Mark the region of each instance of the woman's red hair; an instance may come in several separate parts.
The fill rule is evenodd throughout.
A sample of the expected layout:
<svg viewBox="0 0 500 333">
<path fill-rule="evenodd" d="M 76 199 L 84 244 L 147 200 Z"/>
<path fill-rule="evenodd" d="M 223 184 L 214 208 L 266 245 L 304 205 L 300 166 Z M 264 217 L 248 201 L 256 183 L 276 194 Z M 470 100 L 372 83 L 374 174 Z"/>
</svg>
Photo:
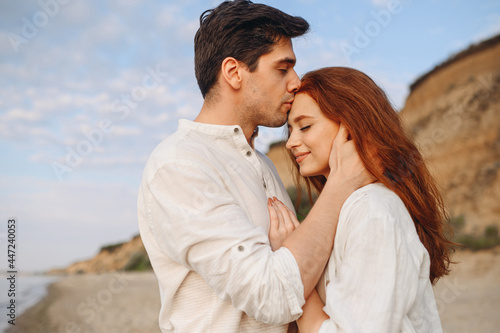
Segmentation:
<svg viewBox="0 0 500 333">
<path fill-rule="evenodd" d="M 297 94 L 304 93 L 314 99 L 327 118 L 345 125 L 366 168 L 382 183 L 397 194 L 403 201 L 413 220 L 420 239 L 430 255 L 430 279 L 433 284 L 442 276 L 448 274 L 452 247 L 456 244 L 447 239 L 445 229 L 451 231 L 447 223 L 448 217 L 445 210 L 442 198 L 436 183 L 425 164 L 424 159 L 405 130 L 398 115 L 393 108 L 386 95 L 367 75 L 355 69 L 342 67 L 328 67 L 309 72 L 303 77 L 301 86 Z M 326 181 L 325 176 L 302 177 L 299 172 L 299 167 L 291 153 L 290 156 L 295 166 L 297 188 L 300 192 L 304 181 L 311 200 L 311 186 L 320 193 Z"/>
</svg>

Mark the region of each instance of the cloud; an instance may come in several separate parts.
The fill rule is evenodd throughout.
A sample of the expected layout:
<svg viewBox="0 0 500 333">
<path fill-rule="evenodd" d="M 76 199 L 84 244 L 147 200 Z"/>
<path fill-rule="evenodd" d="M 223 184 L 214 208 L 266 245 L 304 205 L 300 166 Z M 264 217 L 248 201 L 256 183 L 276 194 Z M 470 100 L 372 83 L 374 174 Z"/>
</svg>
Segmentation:
<svg viewBox="0 0 500 333">
<path fill-rule="evenodd" d="M 473 43 L 477 43 L 494 36 L 500 34 L 500 15 L 498 14 L 492 14 L 488 16 L 486 20 L 490 23 L 482 30 L 473 37 Z"/>
<path fill-rule="evenodd" d="M 42 112 L 29 110 L 29 111 L 18 108 L 14 108 L 14 109 L 9 110 L 4 116 L 2 120 L 8 123 L 11 122 L 22 121 L 33 122 L 41 119 L 42 117 L 41 113 Z"/>
<path fill-rule="evenodd" d="M 90 18 L 98 15 L 97 11 L 96 13 L 95 3 L 89 1 L 83 0 L 73 0 L 61 6 L 60 12 L 62 13 L 58 15 L 60 20 L 65 24 L 73 26 L 75 25 L 84 24 L 89 21 Z"/>
<path fill-rule="evenodd" d="M 0 31 L 0 56 L 4 56 L 9 54 L 13 51 L 12 48 L 9 38 L 8 32 L 6 31 Z"/>
<path fill-rule="evenodd" d="M 22 61 L 13 58 L 0 65 L 6 87 L 0 94 L 3 98 L 0 113 L 2 137 L 10 140 L 13 145 L 37 151 L 32 160 L 41 163 L 50 163 L 64 159 L 68 149 L 86 140 L 85 134 L 97 127 L 100 122 L 106 119 L 111 121 L 114 129 L 88 157 L 90 165 L 96 165 L 103 160 L 103 166 L 111 164 L 100 158 L 100 154 L 111 154 L 111 158 L 119 162 L 119 155 L 141 147 L 140 140 L 149 142 L 168 135 L 176 125 L 178 117 L 191 117 L 200 109 L 201 101 L 194 78 L 183 80 L 191 75 L 192 68 L 186 74 L 184 68 L 191 68 L 190 58 L 180 53 L 175 57 L 169 56 L 169 62 L 157 61 L 152 57 L 147 64 L 142 60 L 134 64 L 136 55 L 127 53 L 133 65 L 122 68 L 116 67 L 111 56 L 99 57 L 101 53 L 122 55 L 123 47 L 116 46 L 123 42 L 130 45 L 134 41 L 141 43 L 141 35 L 146 31 L 155 31 L 155 23 L 149 27 L 138 27 L 136 20 L 129 26 L 114 14 L 109 14 L 93 20 L 93 24 L 77 33 L 74 39 L 59 38 L 65 29 L 57 29 L 33 39 L 25 50 L 19 54 Z M 134 107 L 127 111 L 126 117 L 116 110 L 124 95 L 133 95 L 134 89 L 143 87 L 145 76 L 157 70 L 160 63 L 161 72 L 170 73 L 167 77 L 163 76 L 156 89 L 148 90 L 145 98 L 134 102 Z M 180 34 L 193 30 L 192 21 L 178 14 L 173 23 L 179 27 Z M 148 138 L 139 138 L 139 143 L 131 146 L 127 139 L 140 137 L 144 130 L 148 129 Z M 165 41 L 172 37 L 172 44 L 181 45 L 178 35 L 170 36 L 166 35 Z M 47 38 L 63 41 L 53 47 L 47 47 L 50 43 Z M 67 26 L 73 27 L 73 19 Z M 163 124 L 168 126 L 158 127 Z"/>
<path fill-rule="evenodd" d="M 393 2 L 393 0 L 371 0 L 372 5 L 379 7 L 388 7 L 391 2 Z"/>
<path fill-rule="evenodd" d="M 298 59 L 296 69 L 299 76 L 310 70 L 330 66 L 346 66 L 350 64 L 350 61 L 342 54 L 340 46 L 342 42 L 337 40 L 323 38 L 316 36 L 309 36 L 302 38 L 294 39 L 294 48 Z"/>
</svg>

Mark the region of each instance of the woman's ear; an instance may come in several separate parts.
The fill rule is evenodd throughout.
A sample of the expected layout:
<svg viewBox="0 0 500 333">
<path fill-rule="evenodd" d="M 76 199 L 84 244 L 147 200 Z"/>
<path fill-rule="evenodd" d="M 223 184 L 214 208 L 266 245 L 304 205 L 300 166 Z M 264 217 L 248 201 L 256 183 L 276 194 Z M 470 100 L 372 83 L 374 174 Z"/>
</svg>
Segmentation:
<svg viewBox="0 0 500 333">
<path fill-rule="evenodd" d="M 224 81 L 234 89 L 237 90 L 241 88 L 242 79 L 241 72 L 244 68 L 241 62 L 232 57 L 228 57 L 223 60 L 221 67 L 221 75 Z"/>
</svg>

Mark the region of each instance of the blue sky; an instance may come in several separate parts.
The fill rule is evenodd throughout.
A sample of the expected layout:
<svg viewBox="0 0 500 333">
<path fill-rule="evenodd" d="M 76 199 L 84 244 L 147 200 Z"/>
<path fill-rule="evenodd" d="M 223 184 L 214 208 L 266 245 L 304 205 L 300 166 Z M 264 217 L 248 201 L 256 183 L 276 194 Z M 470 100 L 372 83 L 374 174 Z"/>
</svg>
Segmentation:
<svg viewBox="0 0 500 333">
<path fill-rule="evenodd" d="M 104 1 L 64 0 L 3 0 L 0 4 L 0 206 L 1 218 L 15 217 L 19 220 L 18 241 L 18 270 L 42 270 L 65 266 L 75 261 L 92 257 L 104 245 L 128 240 L 138 232 L 136 216 L 136 199 L 144 165 L 152 149 L 164 138 L 174 131 L 180 118 L 194 119 L 203 103 L 194 77 L 193 60 L 193 38 L 198 26 L 199 15 L 206 9 L 216 6 L 220 1 L 189 0 L 185 1 L 121 0 Z M 413 1 L 365 0 L 351 1 L 301 0 L 271 0 L 262 2 L 307 19 L 311 25 L 311 33 L 295 41 L 294 46 L 298 61 L 296 68 L 299 75 L 316 68 L 336 65 L 355 67 L 372 76 L 386 91 L 397 108 L 403 107 L 410 83 L 439 63 L 471 44 L 500 33 L 500 1 L 430 0 Z M 282 137 L 282 129 L 261 129 L 256 146 L 265 152 L 268 144 Z M 0 231 L 1 242 L 6 242 L 6 221 Z"/>
</svg>

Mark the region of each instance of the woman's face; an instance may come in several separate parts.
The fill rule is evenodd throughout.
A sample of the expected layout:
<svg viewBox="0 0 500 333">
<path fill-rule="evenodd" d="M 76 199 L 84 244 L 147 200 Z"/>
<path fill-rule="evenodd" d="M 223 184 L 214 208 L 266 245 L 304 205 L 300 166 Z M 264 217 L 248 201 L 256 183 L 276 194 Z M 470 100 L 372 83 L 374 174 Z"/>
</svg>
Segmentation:
<svg viewBox="0 0 500 333">
<path fill-rule="evenodd" d="M 328 177 L 330 171 L 329 164 L 329 158 L 332 147 L 333 141 L 339 129 L 339 124 L 334 121 L 327 118 L 321 111 L 317 103 L 308 95 L 304 93 L 299 93 L 295 97 L 292 107 L 288 116 L 288 127 L 290 135 L 286 145 L 287 149 L 290 149 L 296 160 L 299 165 L 300 174 L 305 177 L 321 175 Z"/>
</svg>

